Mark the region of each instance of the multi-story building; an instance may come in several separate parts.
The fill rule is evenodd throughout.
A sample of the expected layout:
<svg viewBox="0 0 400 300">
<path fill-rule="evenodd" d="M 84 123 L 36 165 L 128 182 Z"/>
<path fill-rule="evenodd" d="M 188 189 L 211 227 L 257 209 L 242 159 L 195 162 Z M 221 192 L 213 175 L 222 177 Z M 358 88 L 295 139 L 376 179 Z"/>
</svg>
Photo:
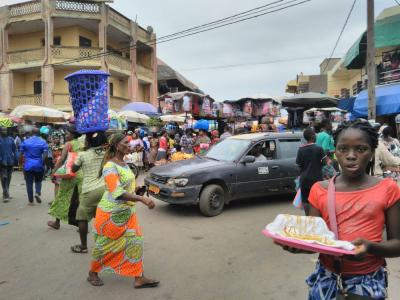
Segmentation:
<svg viewBox="0 0 400 300">
<path fill-rule="evenodd" d="M 0 8 L 0 110 L 7 111 L 21 104 L 32 104 L 58 108 L 64 110 L 71 110 L 67 84 L 63 77 L 79 69 L 103 69 L 111 74 L 109 81 L 110 107 L 116 109 L 132 101 L 144 101 L 157 104 L 157 66 L 155 36 L 151 27 L 144 29 L 135 22 L 125 17 L 105 3 L 111 1 L 97 0 L 36 0 L 3 7 Z"/>
<path fill-rule="evenodd" d="M 302 73 L 296 76 L 296 79 L 289 81 L 286 85 L 286 92 L 289 93 L 298 94 L 307 92 L 326 93 L 327 89 L 327 74 L 334 66 L 339 59 L 337 58 L 332 58 L 330 59 L 324 59 L 320 65 L 320 74 L 312 75 L 305 75 Z"/>
<path fill-rule="evenodd" d="M 377 18 L 375 22 L 376 71 L 377 81 L 377 85 L 400 83 L 400 6 L 396 6 L 384 10 Z M 362 90 L 367 88 L 368 79 L 368 75 L 366 71 L 366 57 L 367 39 L 365 31 L 354 43 L 343 58 L 339 60 L 328 74 L 328 88 L 327 93 L 332 96 L 340 98 L 346 98 L 358 95 Z"/>
</svg>

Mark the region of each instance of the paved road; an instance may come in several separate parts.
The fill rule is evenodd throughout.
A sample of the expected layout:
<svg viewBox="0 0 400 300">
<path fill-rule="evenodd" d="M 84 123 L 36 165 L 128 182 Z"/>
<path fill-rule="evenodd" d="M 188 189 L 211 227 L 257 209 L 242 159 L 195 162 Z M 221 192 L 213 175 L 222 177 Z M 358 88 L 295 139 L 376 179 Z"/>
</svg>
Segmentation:
<svg viewBox="0 0 400 300">
<path fill-rule="evenodd" d="M 44 204 L 27 207 L 25 187 L 20 173 L 15 173 L 11 189 L 15 199 L 9 204 L 0 203 L 0 221 L 10 221 L 8 225 L 0 226 L 0 299 L 93 299 L 100 300 L 104 299 L 179 300 L 243 299 L 247 300 L 268 299 L 306 299 L 307 289 L 303 280 L 313 269 L 316 259 L 316 255 L 292 255 L 284 252 L 261 234 L 261 229 L 279 213 L 299 213 L 291 206 L 290 199 L 269 199 L 246 201 L 232 204 L 220 216 L 213 218 L 202 217 L 196 207 L 173 207 L 158 201 L 156 209 L 151 211 L 144 207 L 139 207 L 138 213 L 145 237 L 145 274 L 161 280 L 161 285 L 158 289 L 135 290 L 131 280 L 110 275 L 104 276 L 105 286 L 98 288 L 90 286 L 86 280 L 91 254 L 74 254 L 70 252 L 70 246 L 77 243 L 79 239 L 75 228 L 64 224 L 58 232 L 49 228 L 45 225 L 49 219 L 47 202 L 52 200 L 52 185 L 49 181 L 45 182 L 43 196 Z M 389 260 L 390 269 L 391 299 L 396 299 L 400 293 L 400 264 L 398 259 Z M 93 238 L 89 235 L 89 247 Z"/>
</svg>

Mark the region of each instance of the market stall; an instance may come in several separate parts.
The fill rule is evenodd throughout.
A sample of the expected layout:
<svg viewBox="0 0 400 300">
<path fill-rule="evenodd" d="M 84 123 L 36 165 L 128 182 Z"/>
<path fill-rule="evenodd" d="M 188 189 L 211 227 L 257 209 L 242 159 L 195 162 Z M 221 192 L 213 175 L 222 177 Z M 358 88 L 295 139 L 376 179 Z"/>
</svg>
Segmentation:
<svg viewBox="0 0 400 300">
<path fill-rule="evenodd" d="M 222 117 L 235 128 L 238 127 L 242 127 L 246 126 L 252 128 L 252 131 L 256 130 L 260 125 L 263 131 L 266 131 L 274 126 L 275 121 L 280 115 L 280 103 L 275 99 L 269 96 L 261 94 L 252 96 L 246 97 L 236 100 L 228 100 L 223 102 L 222 113 Z"/>
<path fill-rule="evenodd" d="M 323 119 L 328 119 L 331 121 L 334 128 L 340 123 L 346 120 L 349 120 L 349 115 L 347 111 L 340 109 L 336 107 L 329 108 L 314 108 L 304 111 L 303 124 L 308 124 L 309 126 L 316 127 L 321 123 Z"/>
</svg>

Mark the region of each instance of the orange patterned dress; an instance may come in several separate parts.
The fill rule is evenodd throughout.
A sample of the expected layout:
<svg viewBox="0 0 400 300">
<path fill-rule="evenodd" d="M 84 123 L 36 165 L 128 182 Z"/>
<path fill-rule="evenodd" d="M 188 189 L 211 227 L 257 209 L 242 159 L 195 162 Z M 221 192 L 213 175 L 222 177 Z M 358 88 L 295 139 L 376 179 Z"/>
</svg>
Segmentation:
<svg viewBox="0 0 400 300">
<path fill-rule="evenodd" d="M 121 166 L 113 162 L 107 162 L 103 169 L 103 175 L 106 186 L 106 190 L 97 208 L 94 224 L 94 232 L 95 244 L 92 255 L 91 271 L 118 274 L 124 276 L 137 277 L 142 276 L 143 270 L 143 239 L 136 215 L 136 210 L 135 206 L 128 205 L 125 201 L 117 199 L 125 192 L 135 193 L 135 177 L 128 166 Z"/>
</svg>

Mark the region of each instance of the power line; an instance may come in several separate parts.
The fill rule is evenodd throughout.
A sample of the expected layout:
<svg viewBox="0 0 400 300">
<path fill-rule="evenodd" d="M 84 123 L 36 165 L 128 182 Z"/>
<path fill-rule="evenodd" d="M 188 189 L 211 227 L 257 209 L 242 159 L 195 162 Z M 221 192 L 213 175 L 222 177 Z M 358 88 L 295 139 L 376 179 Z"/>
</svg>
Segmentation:
<svg viewBox="0 0 400 300">
<path fill-rule="evenodd" d="M 322 72 L 322 74 L 325 72 L 331 60 L 338 45 L 344 31 L 347 25 L 351 15 L 353 11 L 357 0 L 354 0 L 349 12 L 347 16 L 344 24 L 336 41 L 333 49 L 330 56 L 329 57 L 324 69 Z"/>
<path fill-rule="evenodd" d="M 400 7 L 400 2 L 398 0 L 393 0 L 399 5 Z"/>
<path fill-rule="evenodd" d="M 326 57 L 326 55 L 318 55 L 320 56 L 301 57 L 293 58 L 279 59 L 267 61 L 258 62 L 246 63 L 238 64 L 234 64 L 220 65 L 204 67 L 192 68 L 182 69 L 178 71 L 184 72 L 199 71 L 207 70 L 224 69 L 240 67 L 245 66 L 251 66 L 262 65 L 280 63 L 298 61 L 308 60 L 319 59 Z"/>
<path fill-rule="evenodd" d="M 226 23 L 208 28 L 187 33 L 183 35 L 168 38 L 166 38 L 175 34 L 164 36 L 158 39 L 154 39 L 142 44 L 145 46 L 152 46 L 152 45 L 164 43 L 175 40 L 190 36 L 209 31 L 219 28 L 225 27 L 230 25 L 242 22 L 269 14 L 290 8 L 310 1 L 312 0 L 304 0 L 299 2 L 279 8 L 266 12 L 258 14 L 238 20 Z M 97 58 L 111 54 L 113 54 L 115 50 L 113 51 L 104 52 L 91 56 L 87 56 L 83 58 L 73 59 L 53 64 L 49 64 L 46 66 L 55 65 L 63 65 L 86 60 L 94 58 Z M 121 51 L 139 48 L 143 46 L 135 44 L 133 46 L 116 49 L 117 51 Z M 287 3 L 292 3 L 299 0 L 292 0 Z M 165 38 L 168 39 L 161 40 Z"/>
<path fill-rule="evenodd" d="M 202 25 L 193 27 L 194 28 L 196 27 L 202 30 L 198 30 L 187 29 L 180 32 L 186 32 L 186 34 L 177 35 L 177 33 L 175 33 L 151 40 L 145 43 L 142 43 L 143 45 L 138 44 L 137 42 L 131 46 L 113 50 L 109 51 L 102 52 L 94 55 L 90 55 L 80 58 L 66 60 L 58 63 L 46 64 L 42 66 L 44 67 L 71 64 L 77 62 L 98 58 L 115 53 L 115 51 L 122 51 L 132 49 L 137 49 L 143 47 L 164 43 L 194 35 L 213 30 L 234 24 L 243 22 L 252 19 L 257 18 L 269 14 L 287 9 L 310 1 L 312 0 L 305 0 L 297 2 L 295 2 L 299 0 L 292 0 L 285 3 L 280 4 L 271 8 L 274 10 L 270 10 L 266 12 L 255 14 L 255 16 L 253 12 L 251 16 L 249 16 L 248 12 L 257 10 L 257 8 L 241 13 L 245 16 L 239 20 L 231 21 L 230 20 L 239 15 L 239 14 L 234 15 L 223 19 L 230 22 L 225 23 L 208 28 L 203 29 L 207 24 Z M 223 20 L 222 18 L 221 20 L 209 22 L 215 24 Z M 262 6 L 263 7 L 277 3 L 278 1 Z M 0 74 L 5 73 L 10 73 L 8 72 L 2 72 Z M 294 4 L 287 5 L 292 2 Z M 280 0 L 280 2 L 284 0 Z M 282 6 L 284 7 L 277 7 Z"/>
</svg>

